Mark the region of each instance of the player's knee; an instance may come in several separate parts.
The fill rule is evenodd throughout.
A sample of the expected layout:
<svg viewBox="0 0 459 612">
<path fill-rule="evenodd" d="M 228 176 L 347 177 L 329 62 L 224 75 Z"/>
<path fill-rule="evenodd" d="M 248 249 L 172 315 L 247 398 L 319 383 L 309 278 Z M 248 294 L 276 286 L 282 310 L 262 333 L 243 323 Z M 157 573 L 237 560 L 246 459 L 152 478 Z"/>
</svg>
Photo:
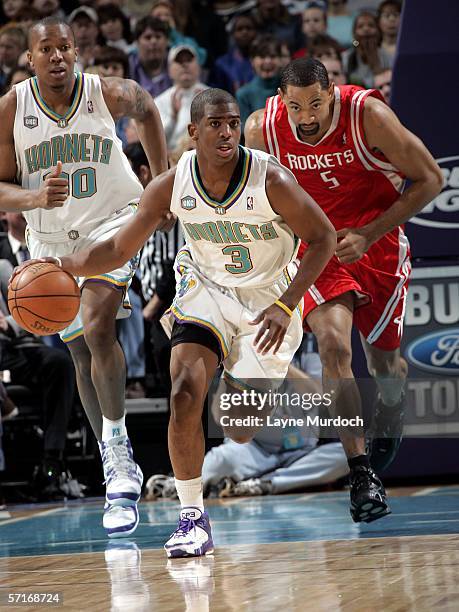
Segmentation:
<svg viewBox="0 0 459 612">
<path fill-rule="evenodd" d="M 401 376 L 400 360 L 398 356 L 392 356 L 389 354 L 384 357 L 375 357 L 370 355 L 367 360 L 367 367 L 370 374 L 373 378 L 378 379 L 396 378 Z"/>
<path fill-rule="evenodd" d="M 200 422 L 201 418 L 202 408 L 204 399 L 198 385 L 192 375 L 191 371 L 186 370 L 179 377 L 172 381 L 172 385 L 170 398 L 171 412 L 171 423 L 177 426 L 185 425 L 188 426 L 196 422 Z"/>
<path fill-rule="evenodd" d="M 330 329 L 319 334 L 317 337 L 321 361 L 324 368 L 329 369 L 337 370 L 338 373 L 351 367 L 352 351 L 350 344 L 340 334 L 338 330 Z"/>
<path fill-rule="evenodd" d="M 84 325 L 84 338 L 88 347 L 91 351 L 99 349 L 107 349 L 116 342 L 116 336 L 115 321 L 104 319 L 96 319 L 98 318 L 92 320 Z"/>
</svg>

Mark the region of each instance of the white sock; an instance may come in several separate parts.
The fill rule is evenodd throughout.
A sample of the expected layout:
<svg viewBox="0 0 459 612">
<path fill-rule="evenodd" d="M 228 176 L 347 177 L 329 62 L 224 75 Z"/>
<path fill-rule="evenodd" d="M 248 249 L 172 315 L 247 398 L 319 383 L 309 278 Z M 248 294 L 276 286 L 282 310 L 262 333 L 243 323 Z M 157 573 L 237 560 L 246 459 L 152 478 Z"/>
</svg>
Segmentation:
<svg viewBox="0 0 459 612">
<path fill-rule="evenodd" d="M 115 420 L 111 420 L 103 416 L 102 441 L 106 442 L 111 439 L 115 437 L 123 436 L 127 436 L 127 432 L 125 422 L 125 415 L 121 419 Z"/>
<path fill-rule="evenodd" d="M 191 506 L 199 508 L 203 512 L 204 510 L 202 476 L 188 480 L 179 480 L 175 477 L 175 483 L 177 492 L 182 508 Z"/>
</svg>

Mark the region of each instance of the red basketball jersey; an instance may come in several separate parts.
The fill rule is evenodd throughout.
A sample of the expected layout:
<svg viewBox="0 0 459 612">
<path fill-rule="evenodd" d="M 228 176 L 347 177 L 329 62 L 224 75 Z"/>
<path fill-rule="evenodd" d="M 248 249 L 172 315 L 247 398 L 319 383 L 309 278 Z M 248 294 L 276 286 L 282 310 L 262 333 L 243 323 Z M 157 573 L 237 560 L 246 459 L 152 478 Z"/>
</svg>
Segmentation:
<svg viewBox="0 0 459 612">
<path fill-rule="evenodd" d="M 365 139 L 363 127 L 363 111 L 365 102 L 370 95 L 383 100 L 378 90 L 365 90 L 356 86 L 335 86 L 335 101 L 332 121 L 328 131 L 317 144 L 311 145 L 300 140 L 293 122 L 289 119 L 286 107 L 278 94 L 267 100 L 263 124 L 264 139 L 268 151 L 293 172 L 299 183 L 320 205 L 337 230 L 347 227 L 360 227 L 370 222 L 391 206 L 403 190 L 404 176 L 382 155 L 371 151 Z"/>
</svg>

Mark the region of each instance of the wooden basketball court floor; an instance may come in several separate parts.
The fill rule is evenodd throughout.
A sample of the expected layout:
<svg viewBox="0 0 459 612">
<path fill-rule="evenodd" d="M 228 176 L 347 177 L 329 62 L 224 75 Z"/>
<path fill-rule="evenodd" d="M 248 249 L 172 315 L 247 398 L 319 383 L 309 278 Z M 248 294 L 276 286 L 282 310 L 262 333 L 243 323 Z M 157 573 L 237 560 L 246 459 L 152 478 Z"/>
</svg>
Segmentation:
<svg viewBox="0 0 459 612">
<path fill-rule="evenodd" d="M 133 537 L 121 540 L 106 540 L 101 524 L 101 500 L 51 506 L 16 507 L 0 514 L 0 610 L 43 610 L 52 608 L 78 611 L 159 612 L 296 611 L 402 612 L 406 611 L 459 610 L 459 486 L 389 490 L 393 514 L 369 525 L 354 525 L 349 516 L 347 491 L 233 499 L 208 503 L 216 548 L 215 554 L 204 558 L 167 560 L 162 545 L 176 525 L 178 505 L 168 501 L 141 503 L 141 523 Z M 23 604 L 19 607 L 6 605 L 8 594 L 60 593 L 61 604 Z"/>
</svg>

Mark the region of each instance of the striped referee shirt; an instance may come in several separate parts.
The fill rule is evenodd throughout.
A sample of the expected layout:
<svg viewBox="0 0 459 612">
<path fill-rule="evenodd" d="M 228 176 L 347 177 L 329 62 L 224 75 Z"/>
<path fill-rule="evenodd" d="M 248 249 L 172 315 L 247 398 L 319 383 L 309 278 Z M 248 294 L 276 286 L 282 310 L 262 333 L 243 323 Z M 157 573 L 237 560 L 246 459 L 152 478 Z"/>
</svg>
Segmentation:
<svg viewBox="0 0 459 612">
<path fill-rule="evenodd" d="M 183 232 L 180 223 L 178 221 L 169 232 L 156 231 L 146 242 L 142 251 L 139 268 L 142 285 L 142 292 L 146 301 L 149 301 L 158 290 L 161 282 L 166 280 L 168 270 L 170 271 L 172 267 L 177 253 L 185 243 Z"/>
</svg>

